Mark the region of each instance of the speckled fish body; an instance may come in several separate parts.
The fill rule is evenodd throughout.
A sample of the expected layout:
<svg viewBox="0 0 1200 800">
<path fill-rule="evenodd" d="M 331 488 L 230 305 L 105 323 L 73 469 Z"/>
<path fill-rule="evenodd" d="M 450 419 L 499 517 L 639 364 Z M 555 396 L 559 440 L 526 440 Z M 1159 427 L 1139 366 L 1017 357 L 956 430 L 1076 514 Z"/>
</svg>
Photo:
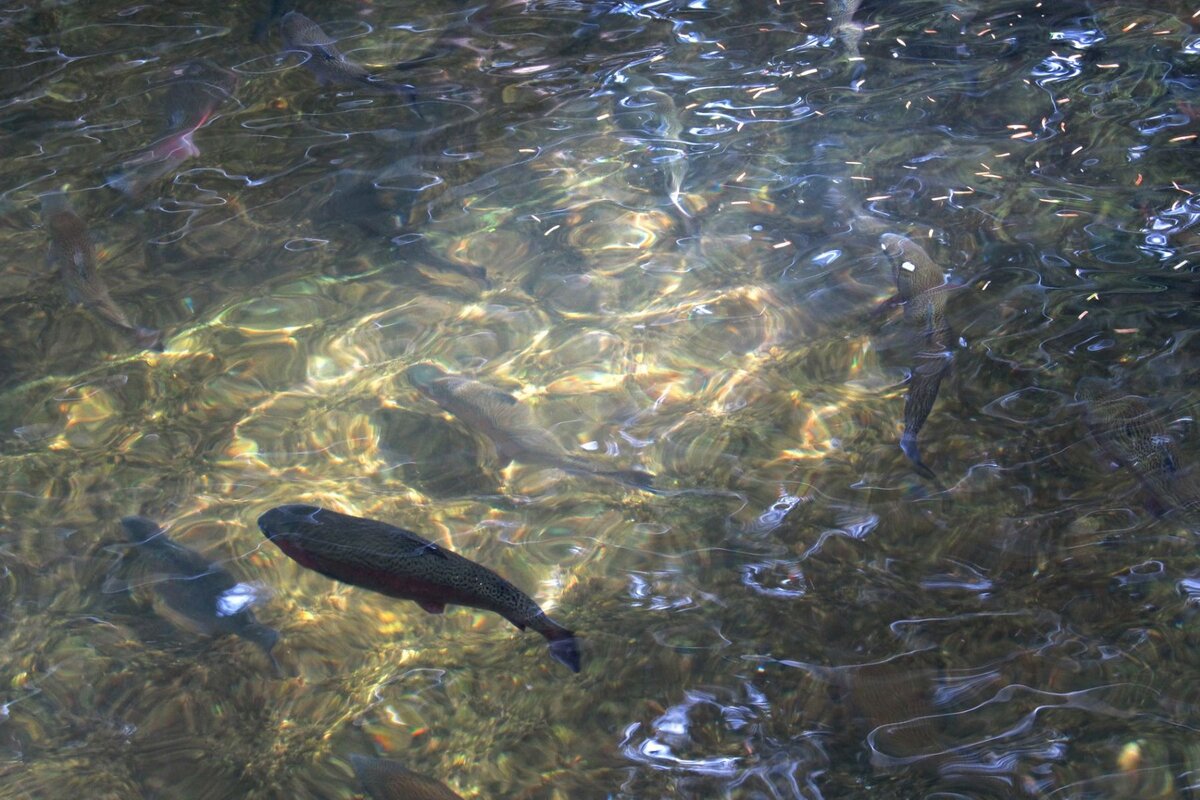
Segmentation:
<svg viewBox="0 0 1200 800">
<path fill-rule="evenodd" d="M 1157 414 L 1145 397 L 1120 392 L 1111 382 L 1098 378 L 1084 378 L 1076 386 L 1076 397 L 1085 403 L 1086 413 L 1085 420 L 1090 434 L 1102 450 L 1118 463 L 1132 472 L 1157 502 L 1186 521 L 1193 530 L 1200 530 L 1200 484 L 1195 473 L 1185 467 L 1175 436 L 1169 429 L 1161 414 Z"/>
<path fill-rule="evenodd" d="M 222 104 L 229 100 L 238 83 L 237 75 L 206 60 L 201 59 L 184 63 L 173 70 L 171 76 L 165 83 L 165 93 L 161 102 L 165 124 L 163 136 L 148 148 L 124 164 L 121 171 L 108 180 L 108 184 L 132 197 L 138 196 L 154 181 L 176 171 L 186 161 L 201 154 L 193 139 L 193 135 L 212 120 Z"/>
<path fill-rule="evenodd" d="M 86 224 L 74 211 L 62 193 L 52 192 L 41 196 L 43 223 L 50 235 L 49 261 L 58 267 L 69 301 L 84 306 L 102 320 L 132 337 L 141 347 L 156 348 L 161 340 L 160 331 L 134 324 L 112 298 L 105 284 L 97 273 L 94 248 Z"/>
<path fill-rule="evenodd" d="M 495 612 L 522 630 L 529 627 L 548 640 L 552 657 L 578 673 L 580 656 L 575 634 L 550 619 L 528 595 L 489 569 L 444 548 L 412 532 L 385 523 L 306 505 L 284 505 L 266 511 L 257 521 L 265 536 L 298 564 L 333 579 L 390 596 L 414 601 L 429 613 L 441 613 L 446 605 L 459 605 Z"/>
<path fill-rule="evenodd" d="M 369 796 L 375 800 L 462 800 L 461 796 L 451 790 L 441 782 L 409 770 L 396 760 L 370 757 L 355 754 L 349 758 L 358 779 Z"/>
<path fill-rule="evenodd" d="M 601 470 L 585 459 L 569 455 L 553 435 L 535 423 L 528 409 L 512 396 L 480 382 L 447 373 L 432 364 L 420 364 L 409 368 L 406 374 L 416 388 L 471 429 L 478 432 L 493 442 L 502 459 L 551 466 L 570 472 L 601 476 L 636 488 L 651 489 L 654 475 L 638 470 Z"/>
<path fill-rule="evenodd" d="M 161 576 L 154 587 L 167 607 L 183 617 L 197 629 L 206 635 L 234 634 L 260 646 L 278 672 L 278 665 L 272 653 L 279 632 L 258 622 L 249 606 L 247 598 L 249 588 L 237 581 L 229 572 L 192 550 L 169 539 L 155 521 L 139 516 L 129 516 L 120 520 L 128 537 L 137 547 L 138 557 L 144 566 Z"/>
<path fill-rule="evenodd" d="M 347 59 L 336 46 L 336 41 L 330 37 L 312 19 L 292 10 L 283 17 L 281 28 L 285 47 L 289 50 L 306 54 L 305 67 L 315 75 L 320 82 L 338 85 L 356 85 L 405 96 L 413 103 L 416 98 L 416 90 L 412 85 L 373 79 L 370 71 L 363 66 Z"/>
<path fill-rule="evenodd" d="M 901 449 L 917 471 L 926 477 L 934 477 L 932 470 L 921 461 L 917 438 L 935 402 L 942 380 L 949 370 L 952 362 L 951 340 L 952 334 L 945 317 L 946 294 L 948 287 L 944 274 L 921 247 L 906 237 L 889 233 L 880 237 L 881 246 L 891 262 L 899 300 L 903 303 L 905 322 L 916 346 L 904 411 L 904 429 L 901 440 Z"/>
</svg>

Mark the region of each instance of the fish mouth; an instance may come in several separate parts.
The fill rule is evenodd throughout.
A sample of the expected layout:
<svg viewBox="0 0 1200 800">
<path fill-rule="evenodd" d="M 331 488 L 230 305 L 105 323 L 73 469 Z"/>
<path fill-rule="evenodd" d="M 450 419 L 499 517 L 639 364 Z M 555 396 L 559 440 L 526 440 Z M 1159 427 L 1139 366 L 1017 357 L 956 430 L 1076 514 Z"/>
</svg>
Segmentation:
<svg viewBox="0 0 1200 800">
<path fill-rule="evenodd" d="M 424 388 L 429 387 L 432 383 L 440 378 L 445 377 L 445 373 L 437 367 L 431 364 L 417 364 L 407 369 L 405 373 L 409 381 L 418 388 Z"/>
<path fill-rule="evenodd" d="M 289 504 L 272 508 L 262 514 L 257 521 L 259 527 L 268 538 L 281 534 L 293 532 L 298 525 L 309 524 L 319 524 L 317 516 L 324 510 L 317 506 L 302 504 Z"/>
</svg>

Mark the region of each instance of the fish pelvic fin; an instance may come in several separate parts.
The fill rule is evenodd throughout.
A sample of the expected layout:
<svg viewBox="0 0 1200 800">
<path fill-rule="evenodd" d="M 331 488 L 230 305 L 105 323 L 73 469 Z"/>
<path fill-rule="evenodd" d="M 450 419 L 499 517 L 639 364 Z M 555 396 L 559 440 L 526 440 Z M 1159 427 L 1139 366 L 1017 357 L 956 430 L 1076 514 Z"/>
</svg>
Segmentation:
<svg viewBox="0 0 1200 800">
<path fill-rule="evenodd" d="M 430 600 L 416 600 L 417 604 L 428 613 L 433 614 L 442 614 L 445 610 L 445 604 L 441 602 Z"/>
</svg>

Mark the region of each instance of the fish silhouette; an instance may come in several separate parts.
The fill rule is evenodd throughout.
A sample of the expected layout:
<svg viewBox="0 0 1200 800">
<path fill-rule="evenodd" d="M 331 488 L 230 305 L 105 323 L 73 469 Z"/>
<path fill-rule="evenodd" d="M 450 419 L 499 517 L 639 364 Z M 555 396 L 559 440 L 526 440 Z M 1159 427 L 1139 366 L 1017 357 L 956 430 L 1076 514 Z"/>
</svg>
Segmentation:
<svg viewBox="0 0 1200 800">
<path fill-rule="evenodd" d="M 184 63 L 174 69 L 166 82 L 161 104 L 165 125 L 165 134 L 147 149 L 123 164 L 120 172 L 109 179 L 107 183 L 131 197 L 137 197 L 154 181 L 175 171 L 186 161 L 201 154 L 192 136 L 213 119 L 218 108 L 231 98 L 238 83 L 237 75 L 206 60 L 200 59 Z"/>
<path fill-rule="evenodd" d="M 1123 392 L 1111 382 L 1100 378 L 1085 377 L 1076 384 L 1076 398 L 1085 404 L 1085 421 L 1092 438 L 1105 453 L 1120 465 L 1130 470 L 1162 510 L 1175 513 L 1187 521 L 1192 530 L 1200 531 L 1200 484 L 1194 472 L 1185 466 L 1175 434 L 1146 398 Z"/>
<path fill-rule="evenodd" d="M 530 628 L 548 640 L 551 656 L 576 673 L 580 668 L 580 651 L 574 633 L 550 619 L 529 596 L 491 570 L 442 547 L 410 531 L 378 521 L 351 516 L 313 506 L 293 504 L 272 508 L 257 518 L 264 535 L 298 564 L 335 580 L 391 596 L 414 601 L 428 613 L 441 614 L 447 605 L 461 605 L 497 613 L 522 630 Z"/>
<path fill-rule="evenodd" d="M 370 757 L 356 754 L 349 758 L 358 779 L 369 796 L 375 800 L 463 800 L 460 796 L 438 781 L 411 771 L 396 760 Z"/>
<path fill-rule="evenodd" d="M 346 58 L 336 47 L 336 41 L 330 37 L 311 19 L 295 11 L 289 11 L 282 19 L 281 28 L 285 47 L 289 50 L 303 53 L 308 56 L 304 66 L 323 84 L 363 86 L 384 92 L 404 95 L 411 103 L 415 103 L 417 98 L 415 87 L 409 84 L 390 82 L 374 78 L 367 68 Z"/>
<path fill-rule="evenodd" d="M 155 589 L 167 607 L 181 617 L 186 624 L 209 636 L 232 634 L 257 644 L 267 656 L 275 673 L 281 669 L 272 652 L 280 636 L 277 631 L 258 622 L 249 606 L 250 587 L 239 582 L 226 570 L 194 551 L 169 539 L 156 522 L 142 516 L 127 516 L 120 521 L 129 539 L 135 544 L 139 560 L 161 578 L 155 584 Z"/>
<path fill-rule="evenodd" d="M 946 320 L 945 309 L 948 286 L 944 274 L 921 247 L 909 238 L 887 232 L 880 237 L 881 246 L 892 265 L 898 300 L 903 304 L 905 324 L 915 350 L 904 411 L 904 427 L 900 447 L 918 473 L 928 478 L 934 478 L 934 472 L 922 461 L 918 447 L 917 438 L 935 402 L 941 382 L 951 367 L 953 354 L 950 348 L 953 335 Z"/>
<path fill-rule="evenodd" d="M 94 247 L 86 225 L 73 209 L 62 192 L 51 192 L 41 196 L 43 222 L 50 236 L 49 261 L 58 267 L 69 301 L 84 306 L 105 322 L 130 336 L 143 348 L 161 349 L 161 331 L 134 324 L 112 298 L 106 285 L 97 273 Z"/>
<path fill-rule="evenodd" d="M 638 489 L 651 490 L 654 478 L 652 474 L 639 470 L 607 470 L 599 468 L 586 459 L 570 455 L 550 432 L 535 423 L 528 409 L 513 396 L 477 381 L 450 374 L 431 364 L 418 364 L 408 369 L 405 375 L 416 388 L 471 429 L 483 435 L 494 443 L 502 459 L 551 466 L 571 473 L 603 477 Z"/>
</svg>

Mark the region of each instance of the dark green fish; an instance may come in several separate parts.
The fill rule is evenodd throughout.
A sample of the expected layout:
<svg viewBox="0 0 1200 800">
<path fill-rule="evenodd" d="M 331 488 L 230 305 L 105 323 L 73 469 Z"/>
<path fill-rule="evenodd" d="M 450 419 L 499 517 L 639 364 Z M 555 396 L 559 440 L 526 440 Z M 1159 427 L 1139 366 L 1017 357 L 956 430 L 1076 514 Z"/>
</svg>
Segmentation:
<svg viewBox="0 0 1200 800">
<path fill-rule="evenodd" d="M 904 236 L 888 233 L 880 237 L 881 246 L 892 264 L 898 299 L 904 305 L 904 319 L 916 348 L 905 404 L 903 432 L 900 447 L 920 475 L 933 479 L 935 473 L 921 461 L 917 438 L 935 402 L 942 379 L 950 369 L 953 354 L 950 349 L 953 336 L 945 316 L 946 295 L 948 288 L 944 273 L 934 263 L 922 247 Z"/>
<path fill-rule="evenodd" d="M 160 577 L 154 586 L 166 606 L 203 634 L 211 636 L 233 634 L 254 643 L 262 648 L 277 673 L 281 670 L 272 652 L 278 638 L 277 631 L 258 622 L 249 606 L 254 592 L 246 584 L 240 583 L 227 571 L 196 552 L 169 539 L 155 521 L 139 516 L 126 516 L 121 522 L 130 540 L 136 544 L 140 562 Z"/>
<path fill-rule="evenodd" d="M 1093 376 L 1078 381 L 1075 397 L 1086 404 L 1085 421 L 1092 437 L 1103 451 L 1120 465 L 1132 471 L 1154 500 L 1166 511 L 1177 513 L 1195 527 L 1200 520 L 1200 485 L 1194 472 L 1185 468 L 1175 434 L 1169 428 L 1162 415 L 1156 412 L 1146 398 L 1131 394 L 1124 394 L 1108 381 Z"/>
<path fill-rule="evenodd" d="M 94 248 L 86 225 L 72 208 L 62 192 L 52 192 L 41 196 L 43 222 L 50 236 L 49 261 L 58 266 L 69 301 L 86 307 L 102 320 L 129 335 L 143 348 L 161 349 L 161 334 L 158 330 L 134 324 L 112 298 L 107 287 L 97 273 Z"/>
<path fill-rule="evenodd" d="M 494 443 L 502 459 L 551 466 L 572 473 L 603 477 L 639 489 L 651 490 L 654 475 L 640 470 L 600 470 L 586 459 L 570 455 L 550 432 L 535 424 L 529 411 L 514 397 L 477 381 L 450 374 L 431 364 L 420 364 L 409 368 L 405 374 L 414 386 L 469 428 L 482 434 Z"/>
<path fill-rule="evenodd" d="M 298 564 L 333 579 L 398 598 L 412 600 L 429 613 L 442 613 L 447 605 L 461 605 L 497 613 L 522 630 L 530 628 L 548 640 L 551 656 L 576 673 L 580 668 L 580 651 L 574 633 L 550 619 L 529 596 L 489 569 L 448 550 L 412 532 L 378 521 L 355 517 L 309 505 L 284 505 L 269 510 L 257 519 L 263 534 Z"/>
<path fill-rule="evenodd" d="M 463 800 L 460 796 L 438 781 L 411 771 L 395 760 L 370 757 L 354 754 L 350 758 L 355 774 L 369 796 L 375 800 Z"/>
<path fill-rule="evenodd" d="M 336 41 L 330 37 L 311 19 L 295 11 L 291 11 L 284 15 L 281 25 L 284 44 L 287 49 L 308 55 L 305 66 L 324 84 L 364 86 L 384 92 L 403 94 L 412 103 L 416 103 L 416 88 L 410 84 L 396 83 L 375 79 L 364 66 L 348 60 L 336 47 Z"/>
</svg>

